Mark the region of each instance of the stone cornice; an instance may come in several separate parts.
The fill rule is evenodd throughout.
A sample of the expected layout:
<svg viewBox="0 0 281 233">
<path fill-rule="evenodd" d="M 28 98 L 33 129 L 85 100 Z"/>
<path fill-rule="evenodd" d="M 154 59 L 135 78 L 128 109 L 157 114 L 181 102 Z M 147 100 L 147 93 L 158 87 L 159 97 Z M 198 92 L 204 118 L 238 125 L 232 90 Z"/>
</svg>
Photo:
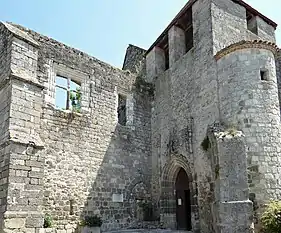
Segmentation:
<svg viewBox="0 0 281 233">
<path fill-rule="evenodd" d="M 280 53 L 280 51 L 277 45 L 274 43 L 266 41 L 258 40 L 250 41 L 242 40 L 242 41 L 232 44 L 229 46 L 221 50 L 215 55 L 215 59 L 218 60 L 223 57 L 229 54 L 238 50 L 255 48 L 260 49 L 265 49 L 271 51 L 275 56 Z"/>
<path fill-rule="evenodd" d="M 2 22 L 3 25 L 17 38 L 21 40 L 23 40 L 37 48 L 39 48 L 39 45 L 37 41 L 36 41 L 30 36 L 26 33 L 10 24 L 6 22 Z"/>
</svg>

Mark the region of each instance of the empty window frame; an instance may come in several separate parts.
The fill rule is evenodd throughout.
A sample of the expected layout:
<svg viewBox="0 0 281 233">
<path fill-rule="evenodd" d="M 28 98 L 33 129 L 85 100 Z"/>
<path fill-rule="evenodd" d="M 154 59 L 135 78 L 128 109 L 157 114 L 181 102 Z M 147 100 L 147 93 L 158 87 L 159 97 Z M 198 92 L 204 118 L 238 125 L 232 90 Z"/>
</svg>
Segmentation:
<svg viewBox="0 0 281 233">
<path fill-rule="evenodd" d="M 269 79 L 268 70 L 266 69 L 261 69 L 260 72 L 260 77 L 262 81 L 268 81 Z"/>
<path fill-rule="evenodd" d="M 56 78 L 55 100 L 55 104 L 56 108 L 64 110 L 66 110 L 70 109 L 79 112 L 81 109 L 81 83 L 80 83 L 69 78 L 57 75 Z"/>
<path fill-rule="evenodd" d="M 169 68 L 169 48 L 168 37 L 167 34 L 159 44 L 158 47 L 162 49 L 164 52 L 164 56 L 165 62 L 164 67 L 165 65 L 165 70 L 168 70 Z"/>
<path fill-rule="evenodd" d="M 168 70 L 169 68 L 169 48 L 168 43 L 167 45 L 164 49 L 165 59 L 165 70 Z"/>
<path fill-rule="evenodd" d="M 191 24 L 190 26 L 185 32 L 185 38 L 186 52 L 188 52 L 193 46 L 193 28 Z"/>
<path fill-rule="evenodd" d="M 118 94 L 118 106 L 117 110 L 118 118 L 118 123 L 121 125 L 125 126 L 127 122 L 126 110 L 126 106 L 127 98 L 125 95 Z"/>
<path fill-rule="evenodd" d="M 257 19 L 257 17 L 252 14 L 248 11 L 246 12 L 247 28 L 248 30 L 257 35 L 258 35 Z"/>
</svg>

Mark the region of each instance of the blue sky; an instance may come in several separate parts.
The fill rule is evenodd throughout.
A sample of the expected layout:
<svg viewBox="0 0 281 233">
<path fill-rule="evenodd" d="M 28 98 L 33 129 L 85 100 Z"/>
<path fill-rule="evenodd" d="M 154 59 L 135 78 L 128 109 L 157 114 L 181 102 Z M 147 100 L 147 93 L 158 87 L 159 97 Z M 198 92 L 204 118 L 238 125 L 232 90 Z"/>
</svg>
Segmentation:
<svg viewBox="0 0 281 233">
<path fill-rule="evenodd" d="M 188 0 L 4 0 L 1 5 L 0 12 L 0 20 L 13 22 L 29 28 L 93 55 L 99 59 L 118 67 L 122 66 L 125 50 L 130 43 L 147 49 L 156 39 L 172 19 Z M 277 43 L 281 47 L 281 14 L 280 15 L 281 4 L 281 0 L 245 0 L 255 8 L 279 24 L 280 24 L 280 29 L 277 30 Z"/>
</svg>

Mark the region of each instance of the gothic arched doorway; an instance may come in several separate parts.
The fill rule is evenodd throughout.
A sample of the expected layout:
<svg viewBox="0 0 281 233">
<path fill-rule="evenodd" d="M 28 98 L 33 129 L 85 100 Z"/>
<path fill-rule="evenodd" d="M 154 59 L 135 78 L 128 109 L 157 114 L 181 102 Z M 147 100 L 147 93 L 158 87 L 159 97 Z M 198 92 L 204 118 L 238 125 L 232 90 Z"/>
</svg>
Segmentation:
<svg viewBox="0 0 281 233">
<path fill-rule="evenodd" d="M 189 180 L 187 175 L 184 169 L 182 167 L 178 172 L 175 184 L 176 196 L 176 210 L 177 228 L 180 230 L 190 230 L 192 229 L 191 218 L 191 206 L 190 195 Z"/>
</svg>

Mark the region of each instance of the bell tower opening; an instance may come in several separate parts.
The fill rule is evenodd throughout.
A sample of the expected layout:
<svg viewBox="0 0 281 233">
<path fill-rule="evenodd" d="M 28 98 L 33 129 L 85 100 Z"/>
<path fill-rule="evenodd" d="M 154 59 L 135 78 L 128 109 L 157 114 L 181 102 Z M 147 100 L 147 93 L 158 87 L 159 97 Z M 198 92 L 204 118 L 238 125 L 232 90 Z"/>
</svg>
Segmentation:
<svg viewBox="0 0 281 233">
<path fill-rule="evenodd" d="M 188 230 L 188 231 L 192 230 L 191 217 L 191 206 L 190 195 L 189 180 L 187 175 L 184 169 L 182 167 L 178 172 L 175 184 L 176 194 L 176 212 L 177 226 L 178 230 Z"/>
</svg>

